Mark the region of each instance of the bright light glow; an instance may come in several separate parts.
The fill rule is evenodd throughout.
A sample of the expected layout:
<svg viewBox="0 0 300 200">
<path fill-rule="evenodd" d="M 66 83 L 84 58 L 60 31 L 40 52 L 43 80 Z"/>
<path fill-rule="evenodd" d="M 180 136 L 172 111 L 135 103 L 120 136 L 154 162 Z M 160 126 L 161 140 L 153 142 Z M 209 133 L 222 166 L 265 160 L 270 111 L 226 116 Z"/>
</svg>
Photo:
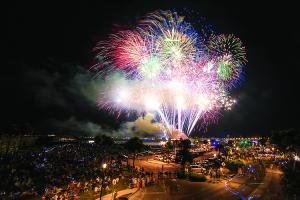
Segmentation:
<svg viewBox="0 0 300 200">
<path fill-rule="evenodd" d="M 117 103 L 120 103 L 125 101 L 129 99 L 130 96 L 128 91 L 124 89 L 120 90 L 115 100 Z"/>
<path fill-rule="evenodd" d="M 145 99 L 145 103 L 144 101 L 146 109 L 146 110 L 153 111 L 158 110 L 160 105 L 159 106 L 159 102 L 155 97 L 149 96 Z"/>
<path fill-rule="evenodd" d="M 214 66 L 215 65 L 211 62 L 208 62 L 207 64 L 203 69 L 204 72 L 209 73 L 210 73 L 212 69 Z"/>
<path fill-rule="evenodd" d="M 163 132 L 170 135 L 184 133 L 189 136 L 195 127 L 206 129 L 209 124 L 217 122 L 223 111 L 231 110 L 236 101 L 229 96 L 232 89 L 239 85 L 243 67 L 246 63 L 245 50 L 240 40 L 233 35 L 213 34 L 205 28 L 198 30 L 195 29 L 203 25 L 193 27 L 184 16 L 180 16 L 176 12 L 159 10 L 151 13 L 139 20 L 136 27 L 110 34 L 107 40 L 99 42 L 96 48 L 99 62 L 95 67 L 105 72 L 100 74 L 108 74 L 107 78 L 108 86 L 103 88 L 97 103 L 99 107 L 107 110 L 119 116 L 121 112 L 134 112 L 140 114 L 151 111 L 155 114 L 155 119 L 161 120 Z M 118 79 L 109 77 L 119 73 Z M 204 40 L 207 35 L 211 36 Z"/>
<path fill-rule="evenodd" d="M 201 96 L 199 96 L 198 101 L 199 106 L 203 109 L 207 108 L 210 103 L 210 102 L 209 98 L 203 95 Z"/>
<path fill-rule="evenodd" d="M 184 97 L 180 96 L 179 95 L 176 99 L 177 106 L 181 108 L 185 108 L 185 101 Z"/>
<path fill-rule="evenodd" d="M 103 169 L 106 169 L 107 168 L 107 164 L 105 162 L 102 166 Z"/>
<path fill-rule="evenodd" d="M 181 82 L 177 81 L 172 81 L 168 83 L 169 86 L 171 90 L 173 90 L 177 91 L 178 90 L 182 90 L 183 88 L 183 86 Z"/>
</svg>

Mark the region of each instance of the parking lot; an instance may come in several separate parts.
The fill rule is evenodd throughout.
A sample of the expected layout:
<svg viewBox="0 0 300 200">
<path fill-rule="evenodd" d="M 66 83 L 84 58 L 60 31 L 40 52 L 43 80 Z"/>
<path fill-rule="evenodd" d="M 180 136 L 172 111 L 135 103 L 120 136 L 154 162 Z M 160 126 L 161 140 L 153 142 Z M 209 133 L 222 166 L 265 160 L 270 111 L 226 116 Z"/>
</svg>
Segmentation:
<svg viewBox="0 0 300 200">
<path fill-rule="evenodd" d="M 146 171 L 152 171 L 161 172 L 161 171 L 168 172 L 166 171 L 174 172 L 181 167 L 179 163 L 175 163 L 176 157 L 174 152 L 166 152 L 160 149 L 155 149 L 157 150 L 146 151 L 138 154 L 138 156 L 135 162 L 135 166 L 138 168 L 142 168 Z M 216 161 L 214 158 L 215 151 L 206 151 L 208 152 L 199 153 L 195 153 L 195 158 L 193 159 L 193 163 L 190 164 L 190 168 L 192 172 L 207 174 L 210 168 L 215 167 L 216 163 L 221 161 Z M 132 159 L 130 159 L 128 164 L 132 165 Z"/>
</svg>

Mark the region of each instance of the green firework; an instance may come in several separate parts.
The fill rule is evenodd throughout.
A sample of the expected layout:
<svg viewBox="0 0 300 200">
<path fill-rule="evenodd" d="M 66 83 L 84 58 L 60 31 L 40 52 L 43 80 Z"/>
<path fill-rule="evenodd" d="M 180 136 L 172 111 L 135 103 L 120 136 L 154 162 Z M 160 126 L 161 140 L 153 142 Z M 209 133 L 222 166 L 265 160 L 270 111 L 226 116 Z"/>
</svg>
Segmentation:
<svg viewBox="0 0 300 200">
<path fill-rule="evenodd" d="M 232 68 L 231 68 L 230 64 L 226 64 L 225 62 L 221 62 L 218 64 L 217 73 L 218 75 L 221 80 L 228 80 L 231 76 L 232 72 Z"/>
<path fill-rule="evenodd" d="M 151 79 L 156 77 L 160 73 L 161 69 L 161 65 L 159 59 L 156 57 L 155 56 L 151 56 L 151 57 L 143 59 L 140 66 L 139 65 L 138 69 L 141 75 L 145 78 Z"/>
</svg>

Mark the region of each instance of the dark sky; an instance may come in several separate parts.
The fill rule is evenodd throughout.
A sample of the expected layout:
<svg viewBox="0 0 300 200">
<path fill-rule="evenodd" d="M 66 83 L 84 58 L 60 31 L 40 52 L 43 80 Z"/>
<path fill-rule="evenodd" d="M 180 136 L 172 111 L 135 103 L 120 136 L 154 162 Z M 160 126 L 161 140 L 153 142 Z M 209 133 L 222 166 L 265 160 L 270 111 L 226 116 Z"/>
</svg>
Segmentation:
<svg viewBox="0 0 300 200">
<path fill-rule="evenodd" d="M 232 94 L 238 99 L 238 103 L 231 112 L 224 113 L 218 124 L 210 125 L 206 134 L 226 133 L 239 134 L 256 132 L 261 133 L 266 133 L 273 129 L 299 128 L 299 101 L 298 97 L 299 89 L 299 50 L 300 46 L 299 33 L 299 13 L 297 5 L 285 2 L 265 4 L 240 1 L 236 3 L 215 3 L 215 1 L 173 1 L 169 0 L 151 1 L 118 1 L 111 0 L 105 3 L 99 0 L 93 3 L 77 3 L 73 1 L 68 4 L 41 1 L 36 4 L 24 2 L 11 4 L 6 8 L 7 32 L 7 37 L 3 38 L 8 45 L 6 49 L 8 64 L 2 65 L 1 74 L 1 129 L 6 129 L 12 127 L 14 123 L 18 126 L 28 126 L 40 131 L 63 131 L 67 129 L 76 132 L 76 128 L 81 129 L 85 127 L 119 128 L 125 117 L 116 120 L 105 112 L 97 111 L 96 107 L 88 97 L 89 93 L 82 89 L 83 85 L 90 89 L 90 83 L 97 84 L 95 80 L 91 80 L 88 69 L 92 62 L 93 54 L 92 49 L 97 41 L 113 31 L 117 24 L 133 24 L 139 16 L 158 9 L 175 9 L 179 10 L 186 8 L 195 11 L 198 15 L 206 18 L 206 22 L 213 26 L 214 30 L 218 33 L 232 33 L 241 39 L 246 48 L 248 62 L 245 69 L 245 82 Z M 78 128 L 73 125 L 86 123 Z"/>
</svg>

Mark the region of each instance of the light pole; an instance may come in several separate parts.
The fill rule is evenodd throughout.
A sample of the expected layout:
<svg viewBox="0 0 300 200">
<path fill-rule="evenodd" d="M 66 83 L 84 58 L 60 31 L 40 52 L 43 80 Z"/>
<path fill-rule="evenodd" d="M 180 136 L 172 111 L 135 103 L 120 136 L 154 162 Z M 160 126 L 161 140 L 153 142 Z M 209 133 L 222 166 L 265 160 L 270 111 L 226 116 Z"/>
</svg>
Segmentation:
<svg viewBox="0 0 300 200">
<path fill-rule="evenodd" d="M 298 153 L 294 154 L 294 160 L 293 167 L 293 171 L 295 171 L 296 164 L 296 160 L 297 162 L 300 161 L 300 157 L 296 154 Z"/>
<path fill-rule="evenodd" d="M 105 176 L 105 172 L 104 174 L 106 167 L 107 169 L 107 165 L 105 162 L 102 166 L 103 176 L 101 183 L 100 196 L 100 200 L 101 200 L 103 185 L 104 180 Z"/>
</svg>

